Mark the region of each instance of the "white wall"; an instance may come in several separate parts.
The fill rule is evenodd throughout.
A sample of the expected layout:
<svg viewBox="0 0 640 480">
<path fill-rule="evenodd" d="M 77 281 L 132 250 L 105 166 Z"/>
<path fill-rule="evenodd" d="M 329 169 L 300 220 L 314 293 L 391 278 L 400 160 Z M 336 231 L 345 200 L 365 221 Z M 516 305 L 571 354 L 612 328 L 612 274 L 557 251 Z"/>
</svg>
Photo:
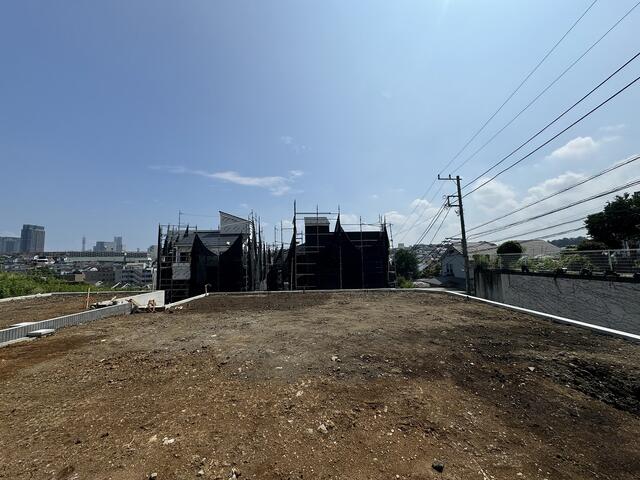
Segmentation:
<svg viewBox="0 0 640 480">
<path fill-rule="evenodd" d="M 442 258 L 442 262 L 441 269 L 442 267 L 441 275 L 445 276 L 449 275 L 448 268 L 452 269 L 454 278 L 465 279 L 464 264 L 464 257 L 460 254 L 449 254 Z M 471 278 L 473 275 L 473 271 L 471 271 Z"/>
<path fill-rule="evenodd" d="M 150 299 L 155 299 L 156 303 L 156 307 L 163 307 L 164 305 L 165 294 L 164 290 L 157 290 L 152 292 L 129 296 L 123 297 L 116 299 L 119 303 L 124 303 L 131 299 L 135 301 L 138 305 L 142 306 L 146 306 Z"/>
</svg>

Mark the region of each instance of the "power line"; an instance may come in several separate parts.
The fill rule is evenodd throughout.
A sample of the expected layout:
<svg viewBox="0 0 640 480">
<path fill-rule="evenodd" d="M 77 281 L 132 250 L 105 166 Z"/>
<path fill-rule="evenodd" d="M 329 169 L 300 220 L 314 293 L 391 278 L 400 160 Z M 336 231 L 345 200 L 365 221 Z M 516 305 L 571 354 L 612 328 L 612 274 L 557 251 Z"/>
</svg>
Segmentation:
<svg viewBox="0 0 640 480">
<path fill-rule="evenodd" d="M 442 183 L 431 199 L 425 205 L 420 214 L 416 217 L 411 226 L 404 230 L 401 229 L 398 234 L 403 233 L 402 240 L 406 237 L 407 233 L 411 231 L 418 223 L 420 219 L 424 214 L 437 195 L 441 192 L 444 185 Z M 413 210 L 410 214 L 411 215 L 414 213 L 420 203 L 418 200 Z M 438 179 L 434 179 L 434 183 L 435 181 Z M 425 198 L 421 198 L 420 201 Z"/>
<path fill-rule="evenodd" d="M 539 68 L 591 9 L 596 4 L 598 0 L 594 0 L 587 8 L 542 58 L 530 72 L 525 77 L 516 88 L 508 96 L 498 108 L 484 123 L 451 160 L 440 170 L 439 174 L 441 174 L 453 163 L 475 138 L 479 135 L 490 122 L 506 105 L 528 80 Z M 621 19 L 577 60 L 572 64 L 570 68 L 592 48 L 610 32 L 622 19 Z M 428 195 L 437 179 L 434 179 L 420 199 L 424 199 Z M 416 210 L 418 205 L 416 205 L 409 215 L 410 217 Z M 404 227 L 405 221 L 400 226 L 400 232 Z M 534 101 L 538 99 L 544 92 L 543 90 Z M 559 80 L 562 77 L 558 77 L 555 81 Z M 552 86 L 550 85 L 545 91 Z M 562 75 L 568 71 L 567 69 Z M 526 107 L 527 109 L 531 104 Z"/>
<path fill-rule="evenodd" d="M 592 200 L 600 198 L 605 196 L 640 184 L 640 180 L 635 180 L 622 185 L 620 185 L 605 191 L 601 192 L 571 203 L 528 218 L 505 225 L 481 232 L 476 233 L 471 235 L 471 237 L 478 237 L 486 234 L 490 234 L 532 221 L 567 209 Z"/>
<path fill-rule="evenodd" d="M 615 164 L 589 177 L 539 199 L 500 216 L 476 226 L 467 230 L 467 232 L 471 232 L 494 222 L 505 218 L 554 197 L 602 176 L 612 171 L 634 162 L 640 159 L 640 155 L 636 155 Z"/>
<path fill-rule="evenodd" d="M 443 204 L 437 212 L 431 219 L 428 226 L 426 228 L 415 243 L 415 244 L 419 244 L 426 236 L 433 227 L 438 220 L 443 211 L 444 211 L 446 204 L 443 203 Z"/>
<path fill-rule="evenodd" d="M 540 130 L 506 156 L 469 182 L 462 187 L 465 188 L 472 184 L 479 179 L 505 161 L 554 124 L 570 111 L 587 98 L 633 61 L 640 55 L 640 52 L 638 52 L 612 73 L 572 105 L 557 116 L 552 121 L 548 123 Z"/>
<path fill-rule="evenodd" d="M 430 242 L 432 245 L 436 237 L 443 225 L 451 209 L 449 208 L 448 208 L 441 222 L 433 236 Z"/>
<path fill-rule="evenodd" d="M 468 146 L 486 127 L 513 97 L 527 81 L 538 69 L 551 54 L 569 34 L 582 19 L 591 9 L 598 0 L 594 0 L 580 16 L 535 66 L 525 77 L 516 88 L 508 96 L 503 102 L 472 136 L 449 162 L 443 167 L 439 173 L 440 174 L 450 166 Z"/>
<path fill-rule="evenodd" d="M 503 169 L 493 176 L 469 192 L 468 192 L 463 196 L 466 197 L 494 180 L 499 176 L 517 165 L 547 145 L 577 124 L 592 114 L 629 88 L 639 80 L 640 80 L 640 75 L 627 84 L 598 105 L 585 114 L 555 135 L 515 162 Z"/>
<path fill-rule="evenodd" d="M 588 217 L 584 216 L 579 218 L 555 224 L 550 226 L 529 231 L 518 234 L 512 235 L 511 236 L 496 240 L 490 240 L 490 242 L 495 243 L 503 242 L 503 241 L 515 238 L 517 238 L 547 230 L 549 230 L 557 227 L 566 225 L 585 220 Z"/>
<path fill-rule="evenodd" d="M 576 228 L 559 232 L 554 232 L 554 233 L 539 237 L 539 239 L 544 239 L 553 237 L 582 230 L 586 229 L 585 228 L 584 226 L 582 227 Z"/>
<path fill-rule="evenodd" d="M 613 30 L 629 15 L 640 5 L 639 1 L 619 19 L 600 37 L 578 57 L 550 83 L 535 97 L 508 122 L 491 137 L 478 149 L 470 156 L 463 161 L 455 170 L 454 172 L 459 170 L 461 168 L 473 158 L 516 120 L 520 115 L 526 111 L 543 95 L 554 85 L 594 48 Z"/>
<path fill-rule="evenodd" d="M 444 203 L 438 211 L 432 218 L 428 226 L 427 227 L 420 236 L 416 242 L 416 244 L 420 244 L 426 237 L 426 236 L 436 223 L 444 211 L 445 207 Z"/>
</svg>

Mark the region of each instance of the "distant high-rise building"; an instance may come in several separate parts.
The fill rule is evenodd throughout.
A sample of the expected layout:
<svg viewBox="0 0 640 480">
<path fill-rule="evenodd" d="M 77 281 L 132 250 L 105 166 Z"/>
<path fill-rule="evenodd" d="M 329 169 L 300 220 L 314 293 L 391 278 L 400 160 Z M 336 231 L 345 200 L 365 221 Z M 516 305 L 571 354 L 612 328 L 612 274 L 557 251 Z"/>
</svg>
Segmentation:
<svg viewBox="0 0 640 480">
<path fill-rule="evenodd" d="M 86 238 L 84 235 L 82 238 L 82 252 L 85 252 L 86 250 Z"/>
<path fill-rule="evenodd" d="M 114 242 L 101 241 L 97 241 L 93 249 L 94 252 L 113 252 L 114 250 Z"/>
<path fill-rule="evenodd" d="M 94 252 L 116 252 L 120 253 L 124 252 L 124 246 L 122 242 L 122 236 L 116 236 L 112 242 L 104 241 L 97 241 L 93 249 Z"/>
<path fill-rule="evenodd" d="M 21 241 L 20 237 L 0 237 L 0 254 L 10 254 L 19 253 L 20 249 L 20 241 Z"/>
<path fill-rule="evenodd" d="M 45 229 L 43 226 L 24 224 L 22 228 L 21 235 L 20 249 L 21 253 L 40 253 L 44 252 L 45 238 Z"/>
</svg>

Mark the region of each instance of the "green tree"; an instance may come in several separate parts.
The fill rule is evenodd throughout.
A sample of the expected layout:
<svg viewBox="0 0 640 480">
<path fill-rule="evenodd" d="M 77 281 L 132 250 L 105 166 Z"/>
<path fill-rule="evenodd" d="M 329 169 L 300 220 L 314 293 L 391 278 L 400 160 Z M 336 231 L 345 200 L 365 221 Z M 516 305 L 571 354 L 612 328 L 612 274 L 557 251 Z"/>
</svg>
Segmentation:
<svg viewBox="0 0 640 480">
<path fill-rule="evenodd" d="M 609 247 L 605 243 L 598 241 L 585 239 L 577 245 L 576 250 L 581 251 L 588 251 L 607 250 Z"/>
<path fill-rule="evenodd" d="M 432 277 L 436 277 L 441 275 L 441 264 L 439 261 L 437 262 L 434 261 L 429 265 L 422 270 L 421 275 L 423 277 L 427 278 Z"/>
<path fill-rule="evenodd" d="M 419 272 L 418 263 L 418 259 L 416 255 L 412 250 L 403 248 L 397 250 L 394 256 L 394 261 L 396 268 L 396 275 L 409 279 L 416 278 Z"/>
<path fill-rule="evenodd" d="M 629 241 L 640 240 L 640 192 L 636 192 L 632 195 L 625 193 L 621 196 L 616 196 L 614 200 L 607 203 L 602 212 L 589 215 L 585 221 L 585 226 L 589 234 L 594 240 L 605 243 L 610 248 L 619 248 L 623 246 L 623 241 Z"/>
<path fill-rule="evenodd" d="M 513 241 L 506 241 L 500 245 L 497 249 L 497 254 L 512 254 L 523 253 L 523 248 L 519 242 Z"/>
</svg>

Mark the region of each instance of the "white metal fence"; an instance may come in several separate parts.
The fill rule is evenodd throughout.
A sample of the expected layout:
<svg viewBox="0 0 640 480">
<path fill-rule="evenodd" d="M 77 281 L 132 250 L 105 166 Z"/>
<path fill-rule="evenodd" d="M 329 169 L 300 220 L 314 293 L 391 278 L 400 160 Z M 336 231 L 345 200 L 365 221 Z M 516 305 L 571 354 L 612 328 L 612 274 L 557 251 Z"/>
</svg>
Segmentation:
<svg viewBox="0 0 640 480">
<path fill-rule="evenodd" d="M 26 337 L 29 332 L 41 329 L 56 329 L 68 326 L 80 324 L 112 316 L 127 314 L 131 312 L 132 306 L 129 302 L 128 303 L 80 312 L 37 322 L 27 325 L 0 330 L 0 345 Z"/>
<path fill-rule="evenodd" d="M 554 254 L 529 255 L 525 253 L 511 254 L 477 255 L 472 256 L 474 265 L 482 268 L 537 273 L 559 273 L 576 274 L 585 276 L 598 275 L 603 275 L 640 278 L 640 249 L 620 249 L 615 250 L 580 251 L 574 250 L 563 250 Z"/>
</svg>

